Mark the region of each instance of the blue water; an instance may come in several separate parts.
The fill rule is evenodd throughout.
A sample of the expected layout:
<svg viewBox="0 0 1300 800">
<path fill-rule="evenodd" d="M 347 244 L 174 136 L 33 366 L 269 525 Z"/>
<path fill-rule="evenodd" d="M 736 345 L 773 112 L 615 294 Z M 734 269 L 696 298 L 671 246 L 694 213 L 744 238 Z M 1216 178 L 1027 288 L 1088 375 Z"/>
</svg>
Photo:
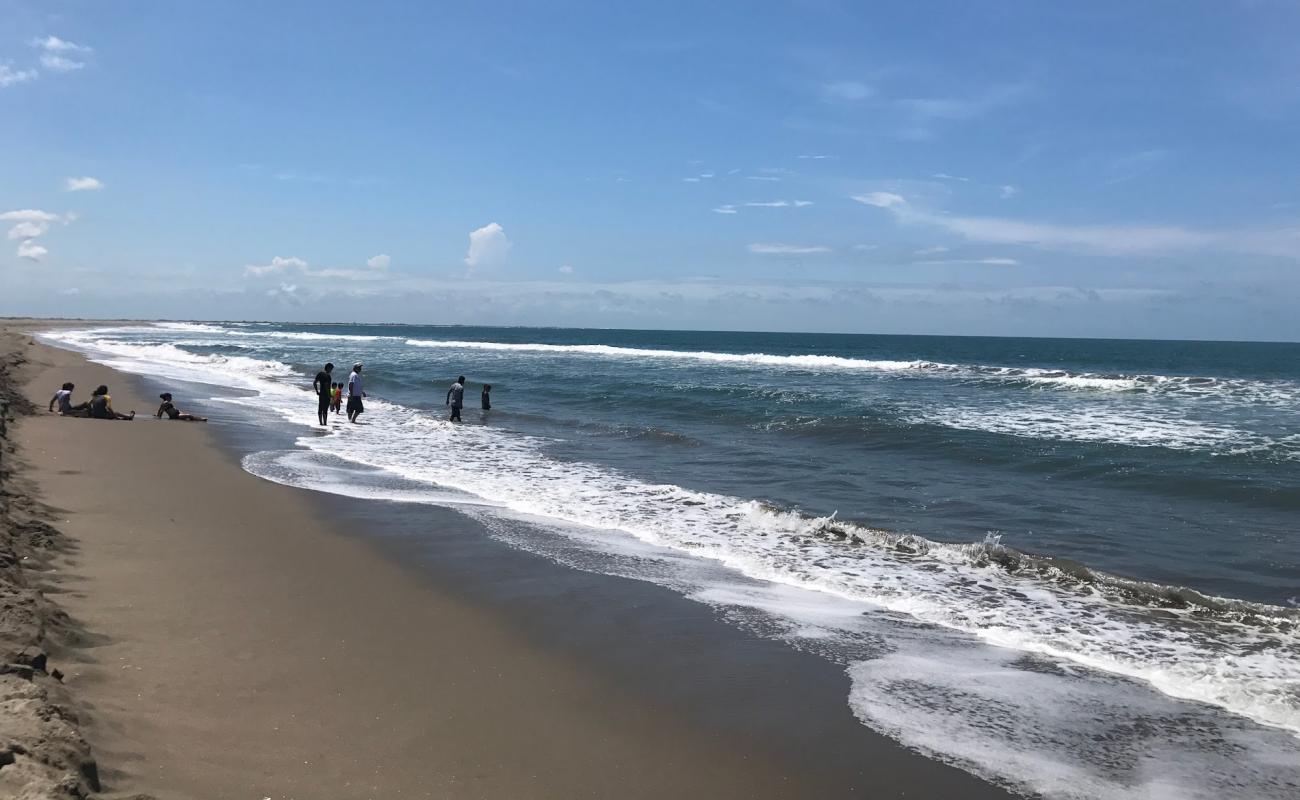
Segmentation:
<svg viewBox="0 0 1300 800">
<path fill-rule="evenodd" d="M 1277 344 L 397 326 L 290 325 L 212 323 L 73 332 L 59 339 L 117 367 L 178 381 L 225 385 L 239 391 L 195 396 L 240 403 L 252 423 L 299 429 L 299 450 L 250 459 L 247 468 L 272 480 L 390 500 L 449 504 L 481 519 L 493 535 L 572 566 L 663 583 L 722 609 L 761 609 L 772 634 L 845 663 L 856 685 L 851 702 L 863 721 L 918 749 L 1009 786 L 1052 796 L 1149 796 L 1174 786 L 1181 797 L 1207 790 L 1281 798 L 1300 782 L 1300 529 L 1300 344 Z M 328 359 L 342 381 L 353 361 L 362 360 L 370 407 L 356 428 L 337 419 L 323 435 L 315 429 L 311 377 Z M 1128 760 L 1095 743 L 1116 733 L 1092 718 L 1102 705 L 1163 732 L 1138 736 L 1127 722 Z M 1022 729 L 1005 747 L 1035 754 L 1024 763 L 980 744 L 1009 734 L 987 723 L 989 702 L 1015 708 Z M 458 373 L 469 378 L 463 426 L 443 422 L 445 391 Z M 956 665 L 981 666 L 959 686 L 949 685 Z M 476 408 L 483 383 L 493 385 L 491 412 Z M 1058 713 L 1072 703 L 1087 710 L 1076 725 Z M 1152 776 L 1150 762 L 1191 764 Z M 935 692 L 956 700 L 936 718 Z M 1207 770 L 1222 776 L 1221 784 L 1190 776 Z M 1015 690 L 1034 684 L 1040 703 Z"/>
</svg>

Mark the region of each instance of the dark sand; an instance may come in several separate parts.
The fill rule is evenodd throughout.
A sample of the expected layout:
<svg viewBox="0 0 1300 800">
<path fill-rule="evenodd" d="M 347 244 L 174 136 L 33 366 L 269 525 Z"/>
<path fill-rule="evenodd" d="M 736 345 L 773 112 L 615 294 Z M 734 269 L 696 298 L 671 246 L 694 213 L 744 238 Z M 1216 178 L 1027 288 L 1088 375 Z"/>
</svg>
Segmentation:
<svg viewBox="0 0 1300 800">
<path fill-rule="evenodd" d="M 79 549 L 63 566 L 56 600 L 85 631 L 89 646 L 52 651 L 67 677 L 109 797 L 140 792 L 167 798 L 614 797 L 1006 797 L 1004 793 L 966 774 L 916 756 L 853 722 L 854 765 L 785 743 L 765 710 L 765 687 L 784 683 L 780 675 L 745 675 L 740 663 L 728 704 L 752 704 L 752 731 L 731 737 L 704 714 L 681 714 L 681 702 L 708 703 L 707 692 L 651 691 L 629 677 L 634 654 L 674 647 L 666 625 L 625 620 L 599 628 L 615 658 L 582 660 L 582 647 L 545 645 L 549 630 L 540 612 L 510 615 L 510 602 L 473 602 L 394 553 L 323 519 L 321 496 L 265 482 L 244 472 L 215 442 L 223 426 L 138 419 L 130 423 L 39 415 L 21 420 L 15 435 L 42 499 L 59 510 L 55 524 Z M 158 403 L 138 396 L 137 382 L 65 351 L 28 346 L 27 393 L 42 410 L 61 381 L 75 380 L 78 402 L 99 382 L 110 385 L 116 409 L 150 415 Z M 842 692 L 839 715 L 827 732 L 845 731 Z M 814 731 L 793 739 L 817 741 Z"/>
</svg>

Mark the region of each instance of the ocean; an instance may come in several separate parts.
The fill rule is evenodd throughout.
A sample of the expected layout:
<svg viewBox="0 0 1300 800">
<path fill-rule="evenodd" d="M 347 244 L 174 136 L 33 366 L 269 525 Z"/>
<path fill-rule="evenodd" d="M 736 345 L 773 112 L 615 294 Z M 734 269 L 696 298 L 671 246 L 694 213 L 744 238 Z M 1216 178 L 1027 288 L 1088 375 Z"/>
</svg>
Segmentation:
<svg viewBox="0 0 1300 800">
<path fill-rule="evenodd" d="M 268 480 L 347 496 L 451 508 L 478 522 L 485 535 L 570 568 L 650 582 L 712 607 L 729 623 L 841 665 L 852 681 L 846 702 L 862 723 L 914 749 L 1022 793 L 1055 798 L 1296 797 L 1300 782 L 1300 344 L 396 326 L 156 323 L 45 332 L 42 339 L 173 387 L 182 410 L 224 408 L 232 422 L 290 434 L 297 443 L 248 454 L 243 467 Z M 317 426 L 311 379 L 328 359 L 344 381 L 353 361 L 364 361 L 367 408 L 360 425 Z M 446 422 L 445 391 L 459 373 L 468 377 L 463 425 Z M 492 384 L 492 411 L 477 409 L 481 384 Z"/>
</svg>

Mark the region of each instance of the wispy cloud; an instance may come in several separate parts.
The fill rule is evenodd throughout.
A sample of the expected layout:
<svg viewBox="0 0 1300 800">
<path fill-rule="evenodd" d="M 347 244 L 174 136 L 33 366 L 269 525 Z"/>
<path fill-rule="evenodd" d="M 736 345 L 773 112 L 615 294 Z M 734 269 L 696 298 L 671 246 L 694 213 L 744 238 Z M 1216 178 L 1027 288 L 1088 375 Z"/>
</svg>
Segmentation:
<svg viewBox="0 0 1300 800">
<path fill-rule="evenodd" d="M 571 265 L 565 264 L 558 267 L 557 272 L 564 275 L 571 275 L 575 272 L 575 268 Z"/>
<path fill-rule="evenodd" d="M 752 253 L 774 255 L 800 255 L 828 253 L 832 251 L 831 247 L 820 245 L 799 245 L 779 243 L 752 243 L 746 248 Z"/>
<path fill-rule="evenodd" d="M 773 182 L 780 181 L 781 177 L 766 175 L 750 175 L 745 177 L 746 179 L 756 181 L 762 181 Z"/>
<path fill-rule="evenodd" d="M 275 276 L 282 277 L 296 275 L 306 278 L 326 278 L 359 281 L 382 281 L 388 279 L 387 269 L 389 262 L 388 256 L 381 254 L 367 260 L 365 269 L 345 268 L 314 268 L 305 260 L 295 256 L 285 257 L 275 256 L 267 264 L 245 265 L 245 275 L 256 278 Z M 293 295 L 292 285 L 282 283 L 278 291 Z M 286 286 L 292 287 L 286 290 Z"/>
<path fill-rule="evenodd" d="M 803 154 L 796 156 L 797 159 L 804 160 L 823 160 L 831 158 L 831 156 L 820 154 Z"/>
<path fill-rule="evenodd" d="M 999 187 L 999 195 L 1001 199 L 1010 199 L 1016 196 L 1019 192 L 1017 186 L 1009 185 L 1003 185 Z"/>
<path fill-rule="evenodd" d="M 711 209 L 715 213 L 729 215 L 733 215 L 738 213 L 737 208 L 732 204 L 727 204 Z"/>
<path fill-rule="evenodd" d="M 97 191 L 104 188 L 104 184 L 96 178 L 87 176 L 85 177 L 74 177 L 66 179 L 65 191 L 73 192 L 86 191 Z"/>
<path fill-rule="evenodd" d="M 21 70 L 14 69 L 10 64 L 0 64 L 0 88 L 6 88 L 14 85 L 31 81 L 37 78 L 38 74 L 36 70 L 31 69 Z"/>
<path fill-rule="evenodd" d="M 947 265 L 976 265 L 999 266 L 1017 266 L 1021 263 L 1017 259 L 1002 257 L 984 257 L 986 258 L 948 259 L 934 259 L 917 261 L 913 264 L 930 266 Z"/>
<path fill-rule="evenodd" d="M 747 202 L 742 205 L 747 207 L 758 208 L 772 208 L 803 207 L 813 205 L 813 201 L 805 200 L 796 200 L 792 201 L 782 200 L 776 200 L 772 201 L 763 201 Z"/>
<path fill-rule="evenodd" d="M 969 182 L 971 178 L 965 177 L 957 176 L 942 172 L 933 173 L 932 177 L 936 179 L 963 182 Z"/>
<path fill-rule="evenodd" d="M 858 81 L 839 81 L 823 84 L 820 89 L 820 93 L 824 102 L 833 103 L 850 103 L 865 100 L 873 96 L 876 91 L 871 87 Z"/>
<path fill-rule="evenodd" d="M 1207 231 L 1167 225 L 1065 225 L 996 217 L 957 216 L 932 212 L 912 205 L 902 196 L 886 192 L 875 192 L 851 198 L 864 204 L 888 210 L 900 223 L 936 227 L 973 242 L 1031 246 L 1043 249 L 1093 253 L 1105 255 L 1158 255 L 1210 249 L 1300 259 L 1300 229 Z"/>
<path fill-rule="evenodd" d="M 51 35 L 46 37 L 33 40 L 30 44 L 40 52 L 39 60 L 42 66 L 49 70 L 57 72 L 70 72 L 82 69 L 86 66 L 86 62 L 75 59 L 93 53 L 92 48 L 61 39 L 56 36 Z"/>
</svg>

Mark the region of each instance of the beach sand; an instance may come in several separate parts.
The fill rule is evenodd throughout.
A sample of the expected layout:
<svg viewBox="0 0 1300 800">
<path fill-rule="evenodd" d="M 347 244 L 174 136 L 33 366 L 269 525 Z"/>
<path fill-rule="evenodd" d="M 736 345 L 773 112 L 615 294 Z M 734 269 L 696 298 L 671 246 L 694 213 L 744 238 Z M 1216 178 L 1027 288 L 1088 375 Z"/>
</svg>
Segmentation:
<svg viewBox="0 0 1300 800">
<path fill-rule="evenodd" d="M 477 606 L 413 573 L 358 536 L 324 519 L 314 494 L 258 480 L 213 442 L 222 426 L 148 420 L 157 405 L 130 379 L 69 352 L 27 342 L 31 324 L 14 323 L 5 328 L 0 355 L 17 347 L 26 354 L 26 392 L 40 410 L 12 428 L 27 479 L 53 512 L 52 524 L 77 547 L 47 583 L 50 595 L 85 633 L 51 649 L 97 761 L 107 797 L 144 793 L 166 798 L 902 797 L 1006 797 L 1004 793 L 957 770 L 923 759 L 864 729 L 858 769 L 823 769 L 814 756 L 796 759 L 754 736 L 728 740 L 694 724 L 598 669 L 522 636 L 496 609 Z M 98 383 L 108 384 L 118 411 L 136 410 L 142 418 L 128 423 L 64 418 L 43 413 L 50 394 L 65 380 L 76 381 L 78 402 Z"/>
</svg>

